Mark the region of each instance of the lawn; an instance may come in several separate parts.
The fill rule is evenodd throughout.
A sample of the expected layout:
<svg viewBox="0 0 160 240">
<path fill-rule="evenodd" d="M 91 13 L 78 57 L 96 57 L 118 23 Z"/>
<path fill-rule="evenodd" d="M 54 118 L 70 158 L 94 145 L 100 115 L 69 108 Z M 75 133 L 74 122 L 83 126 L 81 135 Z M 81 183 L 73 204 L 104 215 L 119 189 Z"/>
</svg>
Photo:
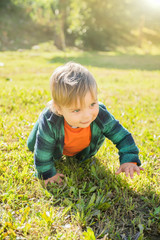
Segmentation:
<svg viewBox="0 0 160 240">
<path fill-rule="evenodd" d="M 83 240 L 110 239 L 139 240 L 143 239 L 150 240 L 160 240 L 160 116 L 160 55 L 154 54 L 107 52 L 86 52 L 74 50 L 63 52 L 58 51 L 49 45 L 43 45 L 34 49 L 26 50 L 0 52 L 0 146 L 0 239 L 28 239 Z M 108 139 L 95 157 L 89 160 L 84 164 L 79 164 L 73 160 L 65 159 L 56 166 L 65 176 L 64 184 L 60 187 L 55 184 L 51 185 L 46 189 L 41 181 L 35 178 L 33 154 L 27 150 L 26 141 L 35 121 L 50 99 L 49 80 L 54 68 L 68 61 L 79 62 L 87 67 L 95 77 L 99 86 L 99 100 L 103 102 L 111 113 L 132 133 L 140 151 L 140 159 L 145 170 L 139 177 L 135 175 L 133 180 L 126 178 L 123 174 L 116 176 L 115 172 L 119 165 L 117 150 Z"/>
</svg>

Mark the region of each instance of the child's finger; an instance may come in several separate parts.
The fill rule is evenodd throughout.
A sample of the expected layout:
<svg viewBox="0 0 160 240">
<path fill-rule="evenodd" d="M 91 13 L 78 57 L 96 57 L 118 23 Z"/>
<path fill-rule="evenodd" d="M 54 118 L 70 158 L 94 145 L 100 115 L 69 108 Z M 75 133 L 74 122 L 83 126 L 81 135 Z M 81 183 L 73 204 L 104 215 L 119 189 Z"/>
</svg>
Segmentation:
<svg viewBox="0 0 160 240">
<path fill-rule="evenodd" d="M 49 185 L 47 184 L 50 183 L 54 183 L 56 181 L 52 180 L 49 180 L 45 182 L 45 186 Z"/>
<path fill-rule="evenodd" d="M 47 186 L 48 182 L 48 181 L 43 182 L 45 183 L 45 188 Z"/>
<path fill-rule="evenodd" d="M 132 167 L 130 170 L 130 178 L 133 179 L 134 171 Z"/>
<path fill-rule="evenodd" d="M 121 173 L 122 172 L 121 167 L 120 167 L 115 174 L 117 175 Z"/>
<path fill-rule="evenodd" d="M 61 185 L 63 180 L 59 177 L 58 176 L 57 182 L 60 186 Z"/>
<path fill-rule="evenodd" d="M 128 177 L 129 173 L 129 168 L 127 168 L 126 167 L 125 172 L 126 177 Z"/>
<path fill-rule="evenodd" d="M 57 173 L 57 176 L 64 178 L 65 176 L 62 174 L 61 173 Z"/>
<path fill-rule="evenodd" d="M 140 175 L 140 171 L 139 167 L 135 166 L 137 167 L 134 169 L 135 173 L 136 171 L 138 175 Z"/>
<path fill-rule="evenodd" d="M 144 171 L 144 168 L 140 167 L 138 168 L 143 171 Z"/>
</svg>

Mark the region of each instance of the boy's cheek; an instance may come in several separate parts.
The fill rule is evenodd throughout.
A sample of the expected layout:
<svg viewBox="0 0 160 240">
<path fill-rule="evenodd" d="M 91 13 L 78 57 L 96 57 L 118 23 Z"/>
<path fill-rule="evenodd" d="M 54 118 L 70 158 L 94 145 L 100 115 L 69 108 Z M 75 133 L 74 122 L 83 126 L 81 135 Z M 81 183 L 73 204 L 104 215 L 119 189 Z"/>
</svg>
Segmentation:
<svg viewBox="0 0 160 240">
<path fill-rule="evenodd" d="M 99 111 L 99 106 L 97 106 L 97 111 L 95 113 L 95 119 L 98 115 Z"/>
</svg>

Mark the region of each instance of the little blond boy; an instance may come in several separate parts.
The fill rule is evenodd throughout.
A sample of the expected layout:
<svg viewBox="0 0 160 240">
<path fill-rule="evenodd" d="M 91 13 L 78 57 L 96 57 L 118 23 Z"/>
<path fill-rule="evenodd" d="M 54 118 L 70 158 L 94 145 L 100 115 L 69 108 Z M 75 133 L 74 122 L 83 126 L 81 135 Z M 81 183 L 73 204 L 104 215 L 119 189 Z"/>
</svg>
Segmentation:
<svg viewBox="0 0 160 240">
<path fill-rule="evenodd" d="M 50 80 L 50 84 L 52 99 L 48 107 L 46 107 L 40 115 L 27 141 L 28 148 L 34 153 L 34 159 L 35 165 L 39 178 L 45 180 L 45 186 L 49 182 L 56 182 L 60 184 L 62 183 L 63 174 L 56 172 L 55 165 L 56 161 L 61 159 L 62 155 L 70 156 L 74 156 L 81 162 L 95 155 L 106 138 L 110 139 L 116 146 L 119 151 L 120 167 L 116 173 L 117 174 L 124 172 L 132 178 L 135 171 L 140 175 L 140 170 L 145 170 L 139 166 L 141 165 L 138 155 L 139 152 L 131 134 L 111 115 L 103 104 L 98 102 L 97 95 L 97 85 L 95 80 L 91 73 L 86 68 L 79 64 L 70 62 L 62 66 L 58 67 L 53 73 Z"/>
</svg>

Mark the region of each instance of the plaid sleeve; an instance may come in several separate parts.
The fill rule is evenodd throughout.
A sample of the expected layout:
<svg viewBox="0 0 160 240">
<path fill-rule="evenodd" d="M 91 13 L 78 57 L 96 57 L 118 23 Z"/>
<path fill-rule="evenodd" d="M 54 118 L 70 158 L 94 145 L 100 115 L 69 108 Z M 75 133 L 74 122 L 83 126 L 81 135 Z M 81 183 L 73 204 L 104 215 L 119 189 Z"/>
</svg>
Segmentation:
<svg viewBox="0 0 160 240">
<path fill-rule="evenodd" d="M 55 141 L 54 134 L 52 131 L 52 129 L 49 122 L 44 114 L 42 114 L 39 120 L 39 124 L 37 133 L 36 138 L 34 153 L 34 161 L 36 169 L 38 173 L 38 177 L 45 180 L 46 179 L 50 178 L 56 174 L 56 170 L 54 164 L 53 156 L 53 152 L 55 147 Z"/>
<path fill-rule="evenodd" d="M 131 133 L 127 132 L 129 131 L 123 127 L 107 110 L 108 109 L 103 109 L 106 111 L 103 113 L 104 129 L 104 133 L 105 137 L 106 137 L 114 143 L 119 151 L 118 154 L 119 154 L 120 164 L 122 164 L 128 162 L 135 162 L 139 167 L 141 164 L 138 154 L 139 154 L 139 151 L 131 134 Z"/>
</svg>

